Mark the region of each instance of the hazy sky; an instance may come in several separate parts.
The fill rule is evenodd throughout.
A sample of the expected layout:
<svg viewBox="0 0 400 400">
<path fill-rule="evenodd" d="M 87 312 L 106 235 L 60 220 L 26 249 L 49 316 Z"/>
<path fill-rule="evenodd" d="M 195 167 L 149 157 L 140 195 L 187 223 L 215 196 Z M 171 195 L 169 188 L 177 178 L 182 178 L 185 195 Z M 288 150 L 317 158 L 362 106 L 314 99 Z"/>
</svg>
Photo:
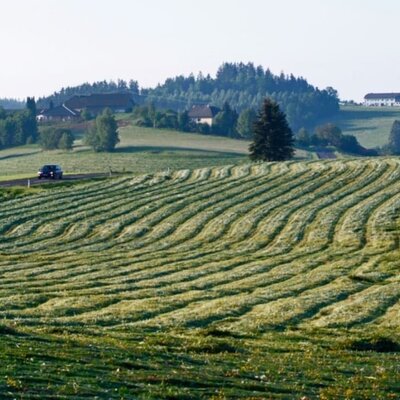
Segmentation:
<svg viewBox="0 0 400 400">
<path fill-rule="evenodd" d="M 360 101 L 367 92 L 388 91 L 400 91 L 400 50 L 399 30 L 400 0 L 154 0 L 0 0 L 0 36 L 1 40 L 0 85 L 0 97 L 19 97 L 48 95 L 62 87 L 107 79 L 136 79 L 142 87 L 153 86 L 169 77 L 201 72 L 214 76 L 221 62 L 253 62 L 269 68 L 278 75 L 281 71 L 304 77 L 312 84 L 321 88 L 332 86 L 338 90 L 341 98 Z"/>
</svg>

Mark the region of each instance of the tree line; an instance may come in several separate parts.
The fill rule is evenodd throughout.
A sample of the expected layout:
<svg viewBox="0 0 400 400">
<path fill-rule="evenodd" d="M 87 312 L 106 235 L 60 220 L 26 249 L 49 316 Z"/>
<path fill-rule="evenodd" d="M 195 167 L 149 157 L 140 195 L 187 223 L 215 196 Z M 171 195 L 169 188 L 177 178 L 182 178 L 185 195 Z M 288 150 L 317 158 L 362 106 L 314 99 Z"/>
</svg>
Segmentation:
<svg viewBox="0 0 400 400">
<path fill-rule="evenodd" d="M 25 106 L 25 101 L 11 98 L 0 98 L 0 107 L 5 109 L 8 110 L 14 110 L 23 109 Z"/>
<path fill-rule="evenodd" d="M 25 109 L 11 112 L 7 112 L 0 106 L 0 148 L 4 148 L 18 146 L 37 142 L 38 136 L 38 130 L 36 118 L 36 106 L 35 99 L 28 97 L 26 102 Z"/>
</svg>

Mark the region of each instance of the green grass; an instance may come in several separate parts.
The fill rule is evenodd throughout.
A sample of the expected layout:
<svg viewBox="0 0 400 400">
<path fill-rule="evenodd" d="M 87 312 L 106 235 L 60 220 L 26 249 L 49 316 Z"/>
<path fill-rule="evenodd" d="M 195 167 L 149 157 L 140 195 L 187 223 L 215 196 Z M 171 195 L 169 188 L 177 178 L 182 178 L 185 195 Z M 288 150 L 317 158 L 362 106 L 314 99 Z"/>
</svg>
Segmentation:
<svg viewBox="0 0 400 400">
<path fill-rule="evenodd" d="M 387 143 L 391 128 L 391 127 L 395 119 L 400 120 L 400 109 L 395 107 L 376 107 L 354 106 L 342 106 L 340 112 L 339 116 L 329 121 L 336 124 L 342 129 L 344 134 L 350 134 L 356 136 L 361 144 L 368 148 L 372 148 L 383 145 Z"/>
<path fill-rule="evenodd" d="M 102 336 L 83 336 L 64 333 L 56 335 L 30 335 L 22 336 L 17 333 L 4 335 L 0 343 L 1 359 L 5 362 L 1 368 L 4 378 L 0 383 L 2 398 L 78 399 L 93 398 L 116 399 L 158 399 L 162 398 L 187 399 L 262 399 L 266 398 L 283 399 L 293 398 L 350 399 L 397 399 L 400 389 L 397 374 L 398 355 L 342 350 L 339 345 L 321 340 L 325 334 L 318 333 L 318 340 L 298 333 L 282 335 L 267 335 L 262 338 L 221 336 L 214 336 L 213 332 L 201 331 L 195 332 L 181 331 L 137 333 L 133 331 Z"/>
<path fill-rule="evenodd" d="M 132 175 L 65 186 L 43 186 L 38 193 L 0 201 L 0 398 L 82 398 L 148 399 L 171 398 L 260 399 L 264 398 L 393 399 L 400 397 L 400 219 L 400 161 L 396 158 L 380 158 L 232 165 Z"/>
<path fill-rule="evenodd" d="M 248 161 L 247 149 L 249 143 L 245 141 L 226 138 L 216 136 L 182 133 L 174 131 L 137 127 L 125 124 L 120 130 L 121 141 L 114 153 L 95 153 L 88 148 L 82 145 L 81 140 L 76 140 L 73 152 L 57 151 L 41 151 L 38 146 L 32 145 L 19 147 L 0 151 L 0 180 L 8 180 L 35 176 L 37 171 L 42 165 L 51 163 L 60 164 L 66 174 L 91 173 L 107 173 L 111 170 L 115 172 L 130 172 L 136 174 L 154 173 L 163 170 L 170 170 L 191 169 L 230 164 L 239 164 Z M 298 150 L 296 157 L 300 159 L 310 159 L 314 156 L 306 151 Z"/>
<path fill-rule="evenodd" d="M 51 163 L 60 164 L 66 174 L 89 173 L 93 172 L 107 173 L 111 170 L 115 172 L 129 172 L 137 174 L 154 173 L 161 170 L 174 169 L 196 168 L 234 163 L 240 163 L 247 160 L 247 156 L 239 151 L 243 142 L 232 140 L 198 135 L 194 138 L 185 139 L 188 135 L 170 131 L 163 131 L 130 127 L 132 128 L 121 128 L 121 142 L 114 153 L 95 153 L 77 141 L 73 152 L 57 151 L 41 151 L 37 146 L 21 147 L 0 151 L 0 180 L 6 180 L 18 178 L 28 178 L 34 176 L 41 165 Z M 173 145 L 178 142 L 184 145 Z"/>
</svg>

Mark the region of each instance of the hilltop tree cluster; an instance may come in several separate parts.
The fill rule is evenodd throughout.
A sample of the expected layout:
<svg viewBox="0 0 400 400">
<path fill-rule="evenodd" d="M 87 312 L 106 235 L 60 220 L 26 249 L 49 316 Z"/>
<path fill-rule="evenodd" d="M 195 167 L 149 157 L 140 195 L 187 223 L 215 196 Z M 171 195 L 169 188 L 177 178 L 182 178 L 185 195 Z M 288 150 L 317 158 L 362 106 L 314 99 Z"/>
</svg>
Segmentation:
<svg viewBox="0 0 400 400">
<path fill-rule="evenodd" d="M 159 85 L 154 89 L 148 89 L 142 90 L 141 94 L 146 96 L 146 100 L 153 103 L 159 108 L 168 108 L 180 111 L 190 108 L 193 104 L 202 103 L 209 103 L 221 108 L 226 103 L 239 112 L 248 109 L 257 110 L 266 96 L 275 100 L 286 115 L 292 129 L 297 130 L 304 126 L 313 126 L 318 119 L 331 117 L 337 113 L 339 109 L 338 96 L 337 92 L 331 88 L 320 90 L 309 84 L 305 79 L 283 74 L 273 75 L 269 69 L 265 70 L 260 66 L 255 67 L 252 63 L 245 64 L 241 63 L 224 63 L 218 70 L 215 79 L 209 75 L 205 76 L 200 72 L 196 78 L 192 75 L 187 77 L 183 76 L 167 79 L 163 85 Z"/>
<path fill-rule="evenodd" d="M 36 142 L 38 137 L 38 129 L 36 119 L 36 106 L 35 99 L 28 96 L 25 109 L 20 111 L 9 112 L 7 113 L 4 109 L 0 107 L 0 148 L 4 148 L 22 145 Z"/>
</svg>

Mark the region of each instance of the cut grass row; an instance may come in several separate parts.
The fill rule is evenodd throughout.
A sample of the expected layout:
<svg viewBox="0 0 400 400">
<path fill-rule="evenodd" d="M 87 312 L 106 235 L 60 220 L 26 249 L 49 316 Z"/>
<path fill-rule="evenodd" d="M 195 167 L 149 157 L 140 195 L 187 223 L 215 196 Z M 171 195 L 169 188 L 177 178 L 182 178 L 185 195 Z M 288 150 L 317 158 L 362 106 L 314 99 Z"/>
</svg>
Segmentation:
<svg viewBox="0 0 400 400">
<path fill-rule="evenodd" d="M 8 215 L 3 226 L 9 226 L 3 233 L 2 252 L 11 258 L 34 252 L 41 254 L 41 263 L 24 262 L 20 268 L 2 263 L 4 274 L 3 293 L 9 296 L 15 287 L 42 293 L 46 307 L 8 311 L 2 316 L 24 318 L 41 323 L 41 310 L 46 309 L 46 316 L 54 310 L 61 319 L 63 309 L 68 321 L 72 318 L 67 310 L 71 304 L 78 304 L 85 296 L 79 296 L 73 301 L 54 295 L 58 291 L 95 296 L 98 287 L 109 297 L 99 302 L 104 306 L 107 321 L 117 308 L 124 321 L 138 320 L 138 315 L 163 292 L 172 294 L 171 300 L 165 299 L 165 304 L 175 304 L 179 317 L 165 316 L 165 311 L 174 313 L 170 306 L 158 310 L 162 322 L 157 322 L 157 306 L 154 311 L 154 324 L 175 324 L 177 319 L 184 325 L 191 322 L 180 310 L 187 308 L 191 316 L 191 303 L 210 300 L 209 309 L 214 309 L 212 301 L 225 302 L 224 296 L 218 300 L 220 287 L 229 285 L 239 303 L 249 303 L 243 296 L 252 281 L 255 288 L 268 287 L 278 279 L 270 273 L 268 265 L 294 264 L 301 255 L 305 264 L 318 253 L 324 258 L 335 255 L 329 247 L 340 248 L 340 231 L 349 232 L 347 219 L 340 214 L 359 215 L 355 220 L 361 227 L 350 230 L 364 238 L 369 213 L 397 194 L 398 165 L 396 161 L 372 161 L 362 166 L 356 162 L 309 163 L 305 170 L 292 163 L 287 166 L 273 166 L 269 173 L 246 169 L 239 173 L 241 167 L 217 169 L 182 180 L 173 176 L 144 181 L 129 189 L 129 177 L 100 185 L 96 183 L 86 191 L 76 189 L 54 192 L 54 210 L 38 214 L 35 207 L 40 207 L 40 199 L 29 198 L 30 210 L 24 217 Z M 81 321 L 103 318 L 98 302 L 92 297 L 94 304 L 86 304 L 78 313 L 79 305 L 72 306 Z M 323 241 L 310 252 L 313 242 L 309 237 L 319 226 L 328 232 L 329 241 Z M 303 272 L 310 272 L 322 286 L 333 281 L 340 275 L 323 275 L 315 268 Z M 93 261 L 97 256 L 95 252 L 115 255 L 122 251 L 128 255 L 113 262 L 105 256 L 105 261 Z M 352 246 L 347 242 L 344 251 L 337 253 L 337 258 L 360 250 L 360 245 Z M 278 277 L 279 284 L 288 286 L 293 277 L 292 273 Z M 61 255 L 64 259 L 49 270 L 48 264 Z M 250 231 L 237 222 L 250 220 Z M 17 285 L 12 279 L 23 270 Z M 347 273 L 360 265 L 355 264 L 346 268 Z M 129 287 L 139 289 L 135 294 L 129 293 Z M 184 297 L 183 303 L 176 300 L 176 295 Z M 366 237 L 357 243 L 369 243 Z M 114 318 L 113 324 L 118 325 L 122 322 Z M 80 223 L 85 216 L 90 223 Z M 357 211 L 348 211 L 353 204 Z M 250 252 L 254 258 L 246 261 Z M 333 177 L 339 184 L 332 185 Z M 318 220 L 324 216 L 324 225 Z M 74 252 L 79 249 L 83 252 L 78 255 Z M 292 253 L 292 262 L 286 258 Z M 95 310 L 86 316 L 86 310 Z M 184 260 L 191 251 L 191 258 Z M 24 208 L 22 198 L 19 203 Z"/>
<path fill-rule="evenodd" d="M 3 201 L 0 215 L 0 310 L 2 343 L 9 348 L 0 354 L 1 372 L 10 379 L 0 382 L 0 393 L 24 394 L 50 399 L 57 390 L 62 396 L 77 398 L 94 395 L 110 398 L 211 397 L 255 397 L 288 398 L 292 393 L 321 398 L 388 398 L 400 394 L 397 346 L 400 315 L 399 250 L 399 227 L 398 222 L 400 161 L 393 159 L 315 161 L 227 166 L 167 172 L 144 176 L 126 176 L 109 180 L 41 190 L 28 196 Z M 34 362 L 21 362 L 20 375 L 12 357 L 19 360 L 34 358 L 49 365 L 48 393 L 38 374 L 32 372 Z M 87 371 L 82 375 L 68 357 L 82 345 L 95 360 L 87 362 Z M 132 373 L 122 367 L 129 357 L 139 360 Z M 377 356 L 376 351 L 387 345 L 394 353 Z M 70 385 L 65 376 L 67 365 L 77 386 Z M 200 376 L 198 370 L 205 364 L 211 369 Z M 363 347 L 375 350 L 370 354 L 353 349 Z M 98 384 L 93 380 L 97 373 L 106 384 Z M 53 355 L 47 361 L 41 359 L 44 353 Z M 377 334 L 377 341 L 362 339 Z M 57 348 L 66 352 L 60 357 Z"/>
</svg>

